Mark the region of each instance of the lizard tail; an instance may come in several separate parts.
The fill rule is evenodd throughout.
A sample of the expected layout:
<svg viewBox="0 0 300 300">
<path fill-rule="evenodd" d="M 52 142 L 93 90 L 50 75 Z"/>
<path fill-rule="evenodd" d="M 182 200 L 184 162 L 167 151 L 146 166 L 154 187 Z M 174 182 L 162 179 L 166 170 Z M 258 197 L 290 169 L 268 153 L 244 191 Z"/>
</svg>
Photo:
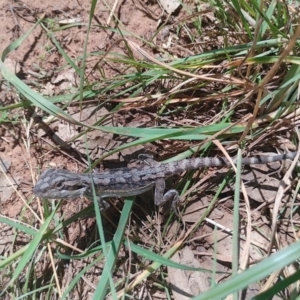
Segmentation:
<svg viewBox="0 0 300 300">
<path fill-rule="evenodd" d="M 165 164 L 165 175 L 170 176 L 186 171 L 196 169 L 203 167 L 211 167 L 231 165 L 227 158 L 223 157 L 205 157 L 203 158 L 196 158 L 186 159 L 178 161 Z M 259 156 L 242 158 L 242 165 L 259 164 L 263 164 L 290 159 L 294 159 L 298 152 L 288 152 L 290 153 L 269 156 L 265 155 L 261 155 Z M 232 161 L 236 164 L 237 159 L 233 157 Z"/>
</svg>

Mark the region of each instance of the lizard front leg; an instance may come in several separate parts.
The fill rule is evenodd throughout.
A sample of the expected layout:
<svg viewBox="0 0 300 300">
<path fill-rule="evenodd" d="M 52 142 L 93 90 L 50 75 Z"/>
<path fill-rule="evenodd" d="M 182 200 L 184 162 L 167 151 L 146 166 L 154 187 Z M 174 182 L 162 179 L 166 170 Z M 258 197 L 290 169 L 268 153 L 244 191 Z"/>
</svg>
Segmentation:
<svg viewBox="0 0 300 300">
<path fill-rule="evenodd" d="M 104 211 L 108 209 L 110 206 L 110 204 L 104 200 L 103 199 L 102 197 L 98 196 L 96 196 L 97 201 L 99 205 L 100 211 L 104 210 Z M 91 201 L 93 202 L 93 196 L 90 194 L 86 194 L 85 196 Z"/>
<path fill-rule="evenodd" d="M 165 188 L 165 180 L 162 178 L 158 179 L 157 179 L 155 183 L 155 192 L 154 199 L 155 205 L 160 206 L 167 202 L 171 202 L 171 207 L 173 211 L 177 214 L 176 210 L 176 206 L 180 199 L 178 191 L 177 191 L 174 189 L 169 190 L 165 193 L 164 194 Z"/>
</svg>

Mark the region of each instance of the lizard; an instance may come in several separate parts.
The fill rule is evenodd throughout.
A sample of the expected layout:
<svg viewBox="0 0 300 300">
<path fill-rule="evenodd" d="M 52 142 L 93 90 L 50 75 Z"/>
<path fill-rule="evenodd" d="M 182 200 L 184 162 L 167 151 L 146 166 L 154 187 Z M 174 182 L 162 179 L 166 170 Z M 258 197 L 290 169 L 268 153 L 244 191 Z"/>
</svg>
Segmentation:
<svg viewBox="0 0 300 300">
<path fill-rule="evenodd" d="M 176 205 L 179 200 L 179 193 L 174 189 L 168 190 L 165 194 L 165 179 L 173 175 L 179 174 L 183 172 L 204 167 L 214 167 L 230 165 L 230 162 L 224 157 L 200 157 L 196 158 L 185 159 L 173 162 L 161 163 L 151 159 L 145 159 L 144 164 L 134 167 L 126 167 L 88 174 L 82 173 L 76 173 L 63 169 L 47 169 L 42 173 L 34 187 L 33 191 L 36 196 L 44 198 L 55 199 L 69 199 L 84 196 L 92 200 L 93 198 L 93 184 L 97 195 L 100 209 L 106 209 L 109 205 L 101 198 L 114 197 L 118 197 L 135 196 L 147 191 L 154 187 L 155 188 L 154 199 L 155 204 L 159 206 L 171 200 L 172 209 L 175 211 Z M 241 160 L 242 165 L 259 164 L 263 164 L 295 158 L 298 152 L 288 152 L 290 153 L 267 156 L 246 157 Z M 236 163 L 236 158 L 233 158 L 233 162 Z"/>
</svg>

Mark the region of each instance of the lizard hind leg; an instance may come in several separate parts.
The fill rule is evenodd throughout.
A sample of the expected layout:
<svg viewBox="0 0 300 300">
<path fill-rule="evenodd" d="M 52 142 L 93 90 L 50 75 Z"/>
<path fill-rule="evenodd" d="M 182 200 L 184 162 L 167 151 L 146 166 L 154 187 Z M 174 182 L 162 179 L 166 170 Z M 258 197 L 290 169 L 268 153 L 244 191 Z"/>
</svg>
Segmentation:
<svg viewBox="0 0 300 300">
<path fill-rule="evenodd" d="M 166 192 L 163 197 L 165 203 L 166 201 L 171 202 L 171 207 L 175 214 L 178 215 L 177 210 L 177 204 L 180 200 L 179 194 L 177 190 L 173 189 L 171 189 Z"/>
<path fill-rule="evenodd" d="M 155 193 L 154 197 L 155 205 L 160 206 L 166 203 L 167 202 L 171 202 L 171 208 L 177 215 L 176 206 L 180 199 L 178 191 L 177 191 L 174 189 L 169 190 L 165 193 L 164 194 L 165 186 L 165 181 L 162 177 L 161 179 L 157 179 L 155 185 Z"/>
</svg>

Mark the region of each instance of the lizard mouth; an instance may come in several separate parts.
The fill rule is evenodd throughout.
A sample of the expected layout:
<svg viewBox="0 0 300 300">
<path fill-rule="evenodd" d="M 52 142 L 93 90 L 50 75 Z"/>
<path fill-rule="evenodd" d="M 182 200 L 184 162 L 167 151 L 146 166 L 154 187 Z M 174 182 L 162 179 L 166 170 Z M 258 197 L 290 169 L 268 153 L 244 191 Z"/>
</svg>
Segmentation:
<svg viewBox="0 0 300 300">
<path fill-rule="evenodd" d="M 87 188 L 88 187 L 81 187 L 83 188 L 78 188 L 73 190 L 67 189 L 69 190 L 51 190 L 43 191 L 36 189 L 33 191 L 35 195 L 42 198 L 55 199 L 70 199 L 80 197 L 86 192 Z"/>
</svg>

